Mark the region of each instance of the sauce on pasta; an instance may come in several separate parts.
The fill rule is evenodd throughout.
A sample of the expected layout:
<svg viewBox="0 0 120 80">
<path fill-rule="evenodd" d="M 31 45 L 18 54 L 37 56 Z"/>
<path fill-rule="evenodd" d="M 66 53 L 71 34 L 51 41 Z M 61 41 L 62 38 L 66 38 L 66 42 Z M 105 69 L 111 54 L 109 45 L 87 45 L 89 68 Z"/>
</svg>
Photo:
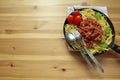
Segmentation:
<svg viewBox="0 0 120 80">
<path fill-rule="evenodd" d="M 83 37 L 86 44 L 88 48 L 91 48 L 93 45 L 93 43 L 97 43 L 101 41 L 102 39 L 102 37 L 103 31 L 101 26 L 98 22 L 91 18 L 85 18 L 87 19 L 83 20 L 78 28 L 78 30 L 81 34 Z"/>
</svg>

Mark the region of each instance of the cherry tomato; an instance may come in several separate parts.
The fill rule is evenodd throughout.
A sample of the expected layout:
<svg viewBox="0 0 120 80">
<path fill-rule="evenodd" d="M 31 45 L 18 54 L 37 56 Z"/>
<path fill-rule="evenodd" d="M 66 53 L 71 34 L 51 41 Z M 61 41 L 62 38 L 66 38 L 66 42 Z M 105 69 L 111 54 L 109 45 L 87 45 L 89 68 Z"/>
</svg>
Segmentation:
<svg viewBox="0 0 120 80">
<path fill-rule="evenodd" d="M 75 25 L 79 25 L 81 22 L 82 21 L 82 17 L 79 15 L 75 17 L 74 22 Z"/>
<path fill-rule="evenodd" d="M 80 11 L 76 10 L 73 12 L 73 16 L 77 16 L 81 14 L 78 12 Z"/>
<path fill-rule="evenodd" d="M 67 18 L 68 23 L 70 23 L 70 24 L 74 22 L 74 16 L 73 15 L 69 15 Z"/>
</svg>

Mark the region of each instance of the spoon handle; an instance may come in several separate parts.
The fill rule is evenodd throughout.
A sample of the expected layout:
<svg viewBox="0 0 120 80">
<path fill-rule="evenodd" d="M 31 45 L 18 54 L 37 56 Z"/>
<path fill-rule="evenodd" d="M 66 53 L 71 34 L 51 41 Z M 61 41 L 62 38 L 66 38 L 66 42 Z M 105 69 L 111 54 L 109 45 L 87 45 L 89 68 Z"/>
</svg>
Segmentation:
<svg viewBox="0 0 120 80">
<path fill-rule="evenodd" d="M 90 52 L 85 45 L 83 41 L 84 40 L 80 40 L 80 42 L 83 47 L 85 51 L 90 57 L 96 65 L 100 70 L 100 71 L 104 73 L 104 70 L 101 65 L 98 61 Z"/>
<path fill-rule="evenodd" d="M 80 50 L 80 52 L 82 56 L 87 63 L 90 67 L 91 68 L 93 68 L 93 66 L 89 59 L 88 58 L 82 50 Z"/>
<path fill-rule="evenodd" d="M 101 65 L 95 57 L 90 53 L 88 49 L 84 46 L 84 48 L 87 53 L 96 65 L 101 71 L 102 72 L 104 73 L 104 70 Z"/>
<path fill-rule="evenodd" d="M 76 43 L 76 45 L 77 45 L 82 56 L 87 63 L 90 67 L 91 68 L 93 68 L 93 65 L 92 64 L 86 55 L 83 49 L 82 50 L 82 46 L 81 46 Z"/>
</svg>

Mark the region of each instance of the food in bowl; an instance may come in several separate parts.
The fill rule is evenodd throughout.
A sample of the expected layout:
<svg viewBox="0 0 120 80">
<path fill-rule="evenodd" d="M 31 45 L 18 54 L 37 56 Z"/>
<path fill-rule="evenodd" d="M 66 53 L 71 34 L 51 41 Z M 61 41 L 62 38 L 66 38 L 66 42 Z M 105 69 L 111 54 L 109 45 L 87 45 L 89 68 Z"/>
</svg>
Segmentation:
<svg viewBox="0 0 120 80">
<path fill-rule="evenodd" d="M 109 24 L 106 19 L 104 15 L 101 13 L 92 9 L 88 8 L 80 10 L 75 10 L 73 13 L 68 16 L 66 20 L 66 24 L 64 25 L 65 29 L 65 34 L 68 34 L 71 30 L 75 30 L 79 31 L 79 32 L 82 36 L 85 43 L 85 44 L 92 54 L 98 53 L 102 53 L 101 52 L 109 49 L 109 44 L 111 43 L 112 39 L 112 31 Z M 77 49 L 74 44 L 70 44 L 73 48 L 74 50 L 78 50 Z"/>
</svg>

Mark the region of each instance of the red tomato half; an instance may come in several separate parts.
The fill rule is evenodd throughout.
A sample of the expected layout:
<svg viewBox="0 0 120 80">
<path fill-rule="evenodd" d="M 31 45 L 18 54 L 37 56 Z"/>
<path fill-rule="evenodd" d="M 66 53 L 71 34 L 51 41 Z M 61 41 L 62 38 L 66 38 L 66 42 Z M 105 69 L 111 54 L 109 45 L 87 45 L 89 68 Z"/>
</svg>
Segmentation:
<svg viewBox="0 0 120 80">
<path fill-rule="evenodd" d="M 74 22 L 74 16 L 73 15 L 69 15 L 67 18 L 68 23 L 70 23 L 70 24 Z"/>
<path fill-rule="evenodd" d="M 81 22 L 82 21 L 82 17 L 79 15 L 75 17 L 74 22 L 75 25 L 79 25 Z"/>
<path fill-rule="evenodd" d="M 76 10 L 73 12 L 73 16 L 77 16 L 81 14 L 78 12 L 80 11 Z"/>
</svg>

